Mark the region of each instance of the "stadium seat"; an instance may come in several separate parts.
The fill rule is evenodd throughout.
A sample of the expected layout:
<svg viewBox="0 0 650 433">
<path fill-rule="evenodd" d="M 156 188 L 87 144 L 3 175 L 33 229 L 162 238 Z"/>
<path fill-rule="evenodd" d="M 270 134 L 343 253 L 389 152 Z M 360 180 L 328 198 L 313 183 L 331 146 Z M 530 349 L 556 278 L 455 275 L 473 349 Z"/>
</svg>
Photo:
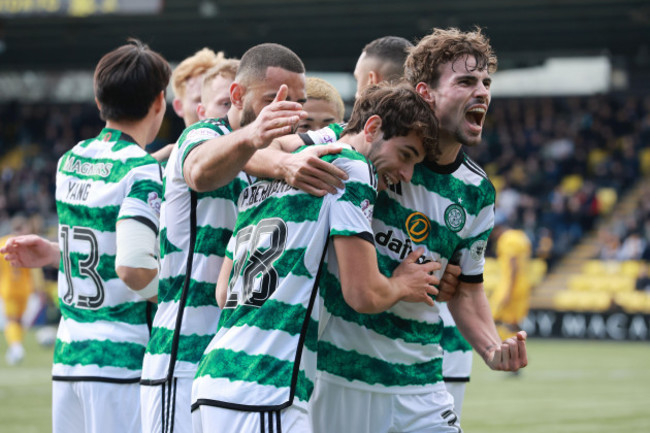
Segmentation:
<svg viewBox="0 0 650 433">
<path fill-rule="evenodd" d="M 590 287 L 589 278 L 585 275 L 578 274 L 571 276 L 568 280 L 568 284 L 567 284 L 569 291 L 576 292 L 581 292 L 588 291 Z"/>
<path fill-rule="evenodd" d="M 547 263 L 544 259 L 536 258 L 531 260 L 530 264 L 529 273 L 531 281 L 533 287 L 538 285 L 544 278 L 547 272 L 548 267 Z"/>
<path fill-rule="evenodd" d="M 643 266 L 645 266 L 644 262 L 641 261 L 631 260 L 621 262 L 621 274 L 634 278 L 637 278 Z"/>
<path fill-rule="evenodd" d="M 568 195 L 571 195 L 575 193 L 583 186 L 584 180 L 581 175 L 573 174 L 572 175 L 568 175 L 563 178 L 560 185 L 563 192 Z"/>
<path fill-rule="evenodd" d="M 603 275 L 607 273 L 607 268 L 604 261 L 600 260 L 589 260 L 585 262 L 582 268 L 583 274 L 588 275 Z"/>
<path fill-rule="evenodd" d="M 613 188 L 600 188 L 596 191 L 596 195 L 599 203 L 600 210 L 600 214 L 609 214 L 613 208 L 617 201 L 618 197 L 615 189 Z"/>
<path fill-rule="evenodd" d="M 609 293 L 597 292 L 579 292 L 566 290 L 556 293 L 553 299 L 553 304 L 554 308 L 560 311 L 583 311 L 600 312 L 605 311 L 611 307 L 612 297 Z"/>
<path fill-rule="evenodd" d="M 617 293 L 614 297 L 614 302 L 622 308 L 626 312 L 631 314 L 638 313 L 650 314 L 650 294 L 645 292 L 633 291 L 631 292 L 627 292 Z"/>
</svg>

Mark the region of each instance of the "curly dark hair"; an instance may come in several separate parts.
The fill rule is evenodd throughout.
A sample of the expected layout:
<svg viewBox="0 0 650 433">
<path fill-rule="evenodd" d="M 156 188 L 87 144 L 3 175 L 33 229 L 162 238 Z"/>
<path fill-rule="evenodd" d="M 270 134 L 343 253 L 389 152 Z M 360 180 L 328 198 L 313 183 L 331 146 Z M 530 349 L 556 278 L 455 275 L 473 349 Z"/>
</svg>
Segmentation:
<svg viewBox="0 0 650 433">
<path fill-rule="evenodd" d="M 438 121 L 428 103 L 407 83 L 391 84 L 385 83 L 367 87 L 356 101 L 350 118 L 342 135 L 362 132 L 366 122 L 372 115 L 378 115 L 382 120 L 381 129 L 385 140 L 395 137 L 406 136 L 413 131 L 422 139 L 424 150 L 429 155 L 435 155 L 438 151 Z"/>
<path fill-rule="evenodd" d="M 447 63 L 452 62 L 466 55 L 474 57 L 476 61 L 476 70 L 486 70 L 491 74 L 497 70 L 497 58 L 490 44 L 489 40 L 482 32 L 481 28 L 477 27 L 471 32 L 463 32 L 456 28 L 443 29 L 435 28 L 432 33 L 420 40 L 416 46 L 411 49 L 405 63 L 405 79 L 414 86 L 421 82 L 428 84 L 433 87 L 437 87 L 441 72 L 440 66 Z"/>
</svg>

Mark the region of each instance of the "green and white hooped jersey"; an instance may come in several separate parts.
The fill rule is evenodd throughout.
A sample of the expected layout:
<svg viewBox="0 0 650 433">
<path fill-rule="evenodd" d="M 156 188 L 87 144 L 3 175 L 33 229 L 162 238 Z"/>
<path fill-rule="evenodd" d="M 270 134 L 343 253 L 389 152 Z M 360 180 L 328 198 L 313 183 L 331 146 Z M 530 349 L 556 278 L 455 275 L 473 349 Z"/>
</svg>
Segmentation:
<svg viewBox="0 0 650 433">
<path fill-rule="evenodd" d="M 380 270 L 388 276 L 410 252 L 420 246 L 425 247 L 425 259 L 440 261 L 444 267 L 436 274 L 441 277 L 447 264 L 452 258 L 458 261 L 463 271 L 461 281 L 482 282 L 486 241 L 493 226 L 495 190 L 485 174 L 474 162 L 461 153 L 455 163 L 444 167 L 432 165 L 417 164 L 411 183 L 401 183 L 379 194 L 374 214 L 373 227 Z M 329 286 L 323 291 L 325 308 L 331 315 L 319 343 L 318 360 L 319 378 L 349 387 L 376 392 L 405 393 L 420 393 L 443 388 L 443 383 L 441 339 L 448 339 L 450 346 L 465 352 L 469 350 L 466 342 L 458 340 L 459 335 L 446 333 L 439 312 L 439 304 L 432 308 L 424 304 L 400 302 L 384 313 L 373 315 L 359 315 L 344 303 L 338 288 L 334 284 L 334 291 Z"/>
<path fill-rule="evenodd" d="M 185 129 L 173 150 L 166 168 L 164 182 L 164 194 L 161 213 L 161 266 L 158 301 L 159 305 L 154 319 L 151 339 L 146 350 L 141 383 L 145 385 L 160 384 L 174 377 L 194 377 L 198 362 L 204 350 L 216 332 L 220 312 L 215 299 L 215 286 L 228 242 L 232 234 L 237 215 L 236 200 L 240 193 L 250 182 L 247 176 L 242 172 L 229 184 L 211 192 L 199 193 L 191 190 L 185 182 L 182 170 L 185 158 L 191 150 L 207 140 L 228 134 L 231 130 L 225 119 L 210 119 L 195 124 Z"/>
<path fill-rule="evenodd" d="M 56 202 L 59 221 L 59 246 L 61 253 L 58 282 L 58 294 L 62 316 L 58 330 L 52 371 L 54 380 L 78 380 L 128 383 L 140 380 L 143 356 L 150 333 L 150 315 L 153 305 L 131 291 L 118 277 L 115 270 L 116 244 L 116 222 L 132 217 L 157 233 L 162 191 L 161 172 L 157 161 L 149 155 L 129 136 L 117 130 L 104 128 L 98 137 L 80 142 L 59 159 L 56 180 Z"/>
<path fill-rule="evenodd" d="M 241 410 L 264 411 L 278 410 L 294 405 L 305 408 L 313 391 L 316 371 L 316 354 L 321 312 L 318 296 L 318 279 L 321 272 L 326 251 L 334 251 L 330 239 L 334 236 L 360 236 L 371 242 L 371 221 L 376 192 L 376 176 L 374 168 L 363 156 L 348 147 L 336 155 L 328 155 L 322 158 L 346 171 L 350 176 L 342 190 L 322 197 L 315 197 L 294 188 L 279 180 L 260 180 L 245 190 L 240 197 L 237 225 L 228 249 L 233 258 L 233 269 L 231 273 L 226 306 L 222 313 L 218 332 L 206 350 L 193 383 L 192 410 L 203 404 Z"/>
</svg>

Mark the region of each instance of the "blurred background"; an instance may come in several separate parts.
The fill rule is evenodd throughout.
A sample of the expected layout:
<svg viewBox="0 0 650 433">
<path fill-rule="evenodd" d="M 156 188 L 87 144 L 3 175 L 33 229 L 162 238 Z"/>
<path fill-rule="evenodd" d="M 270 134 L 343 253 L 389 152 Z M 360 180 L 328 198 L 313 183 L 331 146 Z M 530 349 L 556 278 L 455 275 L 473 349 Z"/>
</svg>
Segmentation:
<svg viewBox="0 0 650 433">
<path fill-rule="evenodd" d="M 0 0 L 0 236 L 10 233 L 12 217 L 19 214 L 31 219 L 33 230 L 56 239 L 56 216 L 53 192 L 57 158 L 83 138 L 95 136 L 103 125 L 93 102 L 92 72 L 100 56 L 135 36 L 166 57 L 173 66 L 203 47 L 225 52 L 227 57 L 240 57 L 249 47 L 262 42 L 279 42 L 294 50 L 304 61 L 308 74 L 326 79 L 337 87 L 350 111 L 356 87 L 352 72 L 363 47 L 374 38 L 393 34 L 416 42 L 434 27 L 484 28 L 499 59 L 499 71 L 494 75 L 493 98 L 483 132 L 484 144 L 466 152 L 485 169 L 497 190 L 497 219 L 526 233 L 533 248 L 526 271 L 533 283 L 530 313 L 522 325 L 552 361 L 569 346 L 551 350 L 541 339 L 600 342 L 608 353 L 613 341 L 635 342 L 630 356 L 646 368 L 613 375 L 614 384 L 629 374 L 645 393 L 645 409 L 649 405 L 650 277 L 650 4 L 647 0 L 399 0 L 66 0 Z M 169 107 L 159 137 L 148 148 L 152 151 L 176 140 L 184 125 Z M 489 247 L 484 279 L 488 292 L 497 288 L 501 276 L 494 248 Z M 38 307 L 26 321 L 38 325 L 57 320 L 51 310 Z M 648 409 L 627 431 L 650 431 Z M 45 285 L 55 290 L 56 271 L 45 270 Z M 557 426 L 553 431 L 596 431 L 594 426 L 564 430 Z M 604 355 L 588 352 L 583 363 Z M 474 407 L 468 390 L 468 417 Z"/>
</svg>

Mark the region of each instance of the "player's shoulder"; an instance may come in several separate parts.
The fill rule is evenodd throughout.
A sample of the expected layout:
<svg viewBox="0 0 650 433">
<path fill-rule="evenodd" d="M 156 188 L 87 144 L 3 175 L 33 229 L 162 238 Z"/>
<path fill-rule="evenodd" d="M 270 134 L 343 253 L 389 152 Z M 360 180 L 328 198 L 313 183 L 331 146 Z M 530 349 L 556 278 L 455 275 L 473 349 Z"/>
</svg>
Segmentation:
<svg viewBox="0 0 650 433">
<path fill-rule="evenodd" d="M 203 141 L 227 134 L 231 132 L 231 128 L 226 119 L 205 119 L 195 123 L 185 128 L 178 140 L 178 144 L 198 142 Z"/>
<path fill-rule="evenodd" d="M 463 152 L 460 166 L 455 175 L 461 178 L 466 183 L 478 189 L 484 196 L 491 197 L 493 201 L 496 196 L 496 189 L 486 173 L 481 166 L 471 159 L 468 155 Z"/>
</svg>

